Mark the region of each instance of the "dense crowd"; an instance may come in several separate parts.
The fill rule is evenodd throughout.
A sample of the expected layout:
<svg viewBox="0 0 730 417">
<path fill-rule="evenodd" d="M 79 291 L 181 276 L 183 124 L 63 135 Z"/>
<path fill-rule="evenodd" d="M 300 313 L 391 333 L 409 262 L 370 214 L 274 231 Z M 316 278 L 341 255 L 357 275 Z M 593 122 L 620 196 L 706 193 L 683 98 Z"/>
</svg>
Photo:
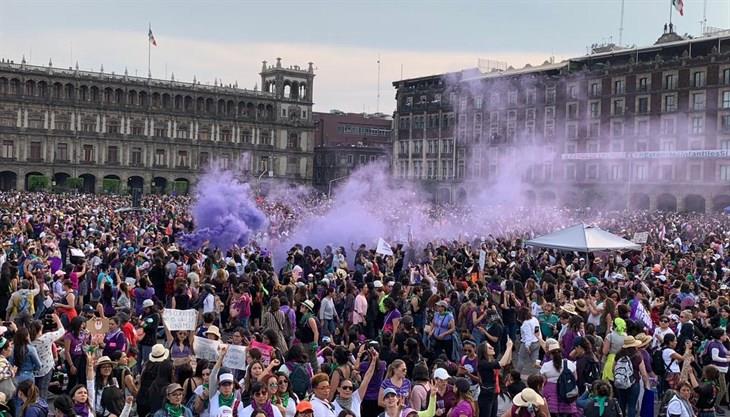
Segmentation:
<svg viewBox="0 0 730 417">
<path fill-rule="evenodd" d="M 4 417 L 129 417 L 312 417 L 579 417 L 683 417 L 724 415 L 728 400 L 730 297 L 728 293 L 730 217 L 718 214 L 528 210 L 490 216 L 486 229 L 476 208 L 431 207 L 433 226 L 480 220 L 480 227 L 447 240 L 391 242 L 393 256 L 376 251 L 375 241 L 341 246 L 311 247 L 305 242 L 284 249 L 285 259 L 272 259 L 272 248 L 310 215 L 324 212 L 329 204 L 323 197 L 311 197 L 296 203 L 260 199 L 256 202 L 269 218 L 268 228 L 246 247 L 185 249 L 175 239 L 194 227 L 187 197 L 145 196 L 140 210 L 118 210 L 131 204 L 126 197 L 0 192 L 0 414 Z M 649 232 L 641 251 L 594 253 L 565 252 L 526 247 L 524 240 L 578 221 L 588 221 L 629 239 L 639 232 Z M 164 310 L 196 311 L 194 328 L 173 331 Z M 244 363 L 230 361 L 238 346 L 246 346 Z M 214 342 L 215 354 L 201 350 Z"/>
</svg>

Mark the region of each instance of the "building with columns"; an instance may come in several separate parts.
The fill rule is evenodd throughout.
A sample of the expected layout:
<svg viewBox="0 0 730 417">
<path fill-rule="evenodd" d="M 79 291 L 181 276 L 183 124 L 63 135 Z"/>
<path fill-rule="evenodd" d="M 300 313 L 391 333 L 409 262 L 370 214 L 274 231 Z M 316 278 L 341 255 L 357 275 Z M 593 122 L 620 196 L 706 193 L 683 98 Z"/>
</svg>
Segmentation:
<svg viewBox="0 0 730 417">
<path fill-rule="evenodd" d="M 238 172 L 242 179 L 256 181 L 265 176 L 275 180 L 310 184 L 313 174 L 314 127 L 312 116 L 314 70 L 311 62 L 307 68 L 283 65 L 278 57 L 274 65 L 263 62 L 260 75 L 261 89 L 246 90 L 234 85 L 204 85 L 194 79 L 192 83 L 148 78 L 105 73 L 60 68 L 36 66 L 4 60 L 0 62 L 0 189 L 26 189 L 31 176 L 42 175 L 51 179 L 54 186 L 63 189 L 69 178 L 78 178 L 83 192 L 101 192 L 103 184 L 118 184 L 115 193 L 139 188 L 145 192 L 187 192 L 199 173 L 213 165 Z"/>
<path fill-rule="evenodd" d="M 653 45 L 630 49 L 611 46 L 595 49 L 586 56 L 541 65 L 484 72 L 475 69 L 393 82 L 398 103 L 394 118 L 393 171 L 396 176 L 422 182 L 437 201 L 462 202 L 472 190 L 504 180 L 506 172 L 519 187 L 526 201 L 535 204 L 563 204 L 576 207 L 631 208 L 690 211 L 718 211 L 730 205 L 730 30 L 694 38 L 682 38 L 669 26 Z"/>
</svg>

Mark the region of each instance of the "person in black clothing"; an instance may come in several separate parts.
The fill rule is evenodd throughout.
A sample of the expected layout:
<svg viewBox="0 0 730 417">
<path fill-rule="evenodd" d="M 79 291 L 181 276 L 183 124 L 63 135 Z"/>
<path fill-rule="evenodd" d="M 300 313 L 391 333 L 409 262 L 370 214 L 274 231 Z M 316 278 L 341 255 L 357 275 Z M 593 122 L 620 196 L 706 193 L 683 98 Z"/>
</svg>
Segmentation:
<svg viewBox="0 0 730 417">
<path fill-rule="evenodd" d="M 691 310 L 685 310 L 680 313 L 680 323 L 679 332 L 677 336 L 677 352 L 683 355 L 685 348 L 685 343 L 688 341 L 694 341 L 696 334 L 696 330 L 693 322 L 692 321 L 693 316 Z"/>
<path fill-rule="evenodd" d="M 703 366 L 702 373 L 702 379 L 694 389 L 697 396 L 697 401 L 696 405 L 699 417 L 706 417 L 711 415 L 715 415 L 715 405 L 716 399 L 719 389 L 719 378 L 723 376 L 715 366 L 711 365 Z"/>
<path fill-rule="evenodd" d="M 154 264 L 150 270 L 148 276 L 154 288 L 156 295 L 162 299 L 164 299 L 165 289 L 165 284 L 166 276 L 163 264 L 161 258 L 155 256 Z"/>
<path fill-rule="evenodd" d="M 520 372 L 516 370 L 512 370 L 507 377 L 506 386 L 507 391 L 512 399 L 513 398 L 525 389 L 527 386 L 521 378 Z"/>
<path fill-rule="evenodd" d="M 501 385 L 499 379 L 499 373 L 502 368 L 510 363 L 512 359 L 512 340 L 508 339 L 505 353 L 499 361 L 496 360 L 495 351 L 492 345 L 486 342 L 481 344 L 479 347 L 478 375 L 480 379 L 480 393 L 478 399 L 478 405 L 480 412 L 480 417 L 496 417 L 498 404 L 497 399 L 501 391 Z"/>
<path fill-rule="evenodd" d="M 140 356 L 140 364 L 142 365 L 147 361 L 154 345 L 157 344 L 157 330 L 161 320 L 160 316 L 156 309 L 154 302 L 150 299 L 148 299 L 143 301 L 143 312 L 141 320 L 144 333 L 143 339 L 139 342 Z"/>
</svg>

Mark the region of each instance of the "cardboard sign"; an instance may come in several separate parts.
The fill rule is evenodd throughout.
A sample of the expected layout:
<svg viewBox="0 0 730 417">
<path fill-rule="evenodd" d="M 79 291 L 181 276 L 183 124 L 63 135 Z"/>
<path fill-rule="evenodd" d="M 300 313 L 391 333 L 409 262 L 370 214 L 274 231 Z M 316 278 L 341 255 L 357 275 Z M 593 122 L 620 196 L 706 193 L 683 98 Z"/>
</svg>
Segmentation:
<svg viewBox="0 0 730 417">
<path fill-rule="evenodd" d="M 108 319 L 104 318 L 96 318 L 86 321 L 86 327 L 87 331 L 92 335 L 99 335 L 97 334 L 105 335 L 109 330 L 109 323 Z"/>
<path fill-rule="evenodd" d="M 376 250 L 376 253 L 388 256 L 393 256 L 394 254 L 390 245 L 383 238 L 379 238 Z"/>
<path fill-rule="evenodd" d="M 193 309 L 184 310 L 172 309 L 163 309 L 163 319 L 165 324 L 170 331 L 185 330 L 195 330 L 197 322 L 197 310 Z"/>
<path fill-rule="evenodd" d="M 215 363 L 217 361 L 218 353 L 218 348 L 221 342 L 197 336 L 195 336 L 194 339 L 193 348 L 195 353 L 195 357 L 199 359 L 204 359 Z"/>
<path fill-rule="evenodd" d="M 273 347 L 256 341 L 255 340 L 250 343 L 249 347 L 252 349 L 258 349 L 262 355 L 261 360 L 265 366 L 269 366 L 273 352 Z"/>
<path fill-rule="evenodd" d="M 228 350 L 222 364 L 225 367 L 232 369 L 244 370 L 246 367 L 246 347 L 242 346 L 234 345 L 228 345 Z"/>
<path fill-rule="evenodd" d="M 637 232 L 633 235 L 632 241 L 637 244 L 646 244 L 647 242 L 649 233 L 647 232 Z"/>
</svg>

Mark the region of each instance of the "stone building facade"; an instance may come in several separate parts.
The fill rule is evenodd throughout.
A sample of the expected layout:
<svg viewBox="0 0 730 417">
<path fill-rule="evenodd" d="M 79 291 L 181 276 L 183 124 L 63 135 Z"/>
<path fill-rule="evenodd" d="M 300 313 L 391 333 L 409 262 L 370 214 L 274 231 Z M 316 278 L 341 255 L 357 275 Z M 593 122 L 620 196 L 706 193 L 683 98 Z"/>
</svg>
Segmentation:
<svg viewBox="0 0 730 417">
<path fill-rule="evenodd" d="M 334 111 L 327 113 L 314 112 L 315 126 L 314 173 L 313 183 L 314 187 L 323 192 L 328 192 L 340 182 L 346 179 L 353 171 L 362 166 L 379 161 L 390 163 L 390 151 L 392 147 L 392 119 L 388 116 L 381 114 L 359 114 Z"/>
<path fill-rule="evenodd" d="M 506 169 L 527 202 L 613 208 L 627 207 L 668 210 L 717 211 L 730 205 L 730 33 L 685 40 L 667 29 L 653 46 L 631 49 L 613 48 L 557 63 L 485 73 L 472 70 L 394 82 L 397 92 L 393 174 L 423 182 L 438 201 L 460 201 L 472 190 L 504 179 Z"/>
<path fill-rule="evenodd" d="M 0 189 L 24 189 L 31 175 L 44 175 L 52 179 L 53 185 L 62 189 L 69 178 L 80 178 L 83 192 L 101 192 L 103 180 L 116 180 L 120 185 L 118 193 L 140 188 L 144 192 L 186 192 L 201 171 L 213 166 L 235 170 L 245 180 L 257 181 L 263 177 L 292 182 L 311 183 L 313 172 L 314 129 L 312 113 L 314 70 L 311 62 L 307 69 L 296 66 L 284 67 L 279 57 L 273 66 L 264 61 L 260 72 L 262 90 L 245 90 L 236 86 L 210 85 L 129 76 L 69 69 L 34 66 L 6 61 L 0 62 Z"/>
</svg>

